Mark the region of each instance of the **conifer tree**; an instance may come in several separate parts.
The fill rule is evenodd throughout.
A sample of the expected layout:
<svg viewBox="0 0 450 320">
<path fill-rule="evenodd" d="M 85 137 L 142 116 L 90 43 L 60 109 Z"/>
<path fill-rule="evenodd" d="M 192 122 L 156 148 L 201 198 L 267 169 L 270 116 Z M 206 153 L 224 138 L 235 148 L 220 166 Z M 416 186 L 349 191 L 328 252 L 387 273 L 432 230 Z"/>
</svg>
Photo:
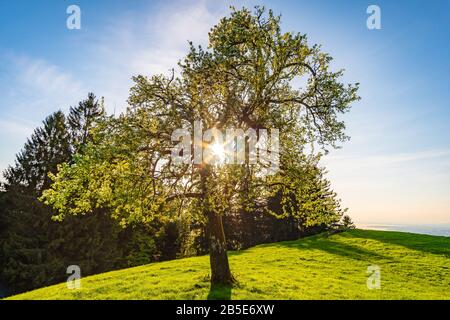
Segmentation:
<svg viewBox="0 0 450 320">
<path fill-rule="evenodd" d="M 72 217 L 62 222 L 54 222 L 51 217 L 56 213 L 52 208 L 41 203 L 37 199 L 41 194 L 42 190 L 50 186 L 49 173 L 56 173 L 58 164 L 72 161 L 74 154 L 81 152 L 83 145 L 89 141 L 94 124 L 104 114 L 102 104 L 95 99 L 95 95 L 91 93 L 86 100 L 79 103 L 77 107 L 71 109 L 67 119 L 61 110 L 56 112 L 46 118 L 41 126 L 36 129 L 17 156 L 14 166 L 9 166 L 4 174 L 6 181 L 1 197 L 0 227 L 2 228 L 0 235 L 0 280 L 10 285 L 15 292 L 34 288 L 64 280 L 67 266 L 73 264 L 79 264 L 85 275 L 110 270 L 118 263 L 121 252 L 117 248 L 118 230 L 115 224 L 105 210 L 98 210 L 97 215 Z"/>
<path fill-rule="evenodd" d="M 56 172 L 58 164 L 68 161 L 70 157 L 69 133 L 66 126 L 66 119 L 63 111 L 57 111 L 45 119 L 42 126 L 34 130 L 32 136 L 28 139 L 23 148 L 17 156 L 14 166 L 9 166 L 4 175 L 7 182 L 6 189 L 15 188 L 37 196 L 45 189 L 49 187 L 51 181 L 48 176 L 49 172 Z"/>
<path fill-rule="evenodd" d="M 75 107 L 71 107 L 69 113 L 67 121 L 70 132 L 72 148 L 74 152 L 81 152 L 80 148 L 92 139 L 92 129 L 101 118 L 105 116 L 105 113 L 103 103 L 103 99 L 99 102 L 93 93 L 89 93 L 87 99 L 82 101 Z"/>
</svg>

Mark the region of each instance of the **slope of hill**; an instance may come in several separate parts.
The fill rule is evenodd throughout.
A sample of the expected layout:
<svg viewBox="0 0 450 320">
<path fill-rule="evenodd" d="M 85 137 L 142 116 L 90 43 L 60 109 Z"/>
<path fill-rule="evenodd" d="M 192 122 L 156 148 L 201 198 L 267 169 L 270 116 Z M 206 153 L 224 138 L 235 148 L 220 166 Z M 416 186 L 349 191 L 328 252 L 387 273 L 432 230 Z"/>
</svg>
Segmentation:
<svg viewBox="0 0 450 320">
<path fill-rule="evenodd" d="M 36 290 L 11 297 L 10 299 L 215 299 L 412 299 L 450 299 L 450 238 L 406 233 L 360 230 L 354 230 L 329 236 L 324 234 L 298 240 L 261 245 L 242 251 L 229 253 L 231 266 L 238 283 L 232 287 L 221 287 L 211 288 L 208 280 L 209 266 L 208 256 L 195 257 L 151 264 L 82 278 L 80 289 L 68 289 L 65 283 Z M 368 268 L 372 270 L 380 268 L 380 289 L 368 289 L 367 282 L 370 275 Z"/>
</svg>

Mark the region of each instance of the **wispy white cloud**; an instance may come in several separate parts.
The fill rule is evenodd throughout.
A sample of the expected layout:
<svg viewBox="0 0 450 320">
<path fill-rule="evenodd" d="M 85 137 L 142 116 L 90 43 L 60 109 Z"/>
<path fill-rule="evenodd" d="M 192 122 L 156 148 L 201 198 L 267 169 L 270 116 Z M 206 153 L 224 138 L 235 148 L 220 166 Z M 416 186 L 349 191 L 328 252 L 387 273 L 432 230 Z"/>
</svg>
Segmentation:
<svg viewBox="0 0 450 320">
<path fill-rule="evenodd" d="M 83 66 L 94 76 L 90 79 L 89 87 L 96 92 L 105 97 L 108 110 L 119 112 L 125 107 L 129 89 L 132 84 L 131 77 L 140 74 L 146 75 L 167 74 L 172 68 L 177 69 L 177 63 L 187 53 L 188 41 L 204 46 L 208 44 L 208 32 L 229 10 L 230 2 L 222 1 L 176 1 L 162 4 L 155 10 L 149 9 L 142 12 L 131 12 L 125 13 L 118 19 L 112 19 L 106 24 L 101 32 L 91 35 L 86 39 L 89 44 L 88 49 L 91 58 L 88 66 Z M 248 1 L 234 1 L 235 6 L 240 6 Z"/>
<path fill-rule="evenodd" d="M 28 136 L 32 133 L 34 129 L 34 125 L 28 122 L 20 121 L 22 120 L 12 119 L 7 120 L 3 119 L 0 119 L 0 134 L 3 138 L 8 137 L 15 136 L 19 136 L 23 137 L 24 136 Z"/>
<path fill-rule="evenodd" d="M 0 95 L 2 99 L 0 103 L 0 151 L 0 173 L 4 170 L 8 164 L 12 163 L 15 155 L 33 131 L 47 115 L 61 108 L 67 110 L 69 106 L 73 105 L 87 94 L 81 81 L 77 80 L 70 72 L 43 59 L 30 57 L 12 52 L 1 54 L 2 62 L 2 73 L 0 77 Z"/>
<path fill-rule="evenodd" d="M 60 108 L 66 109 L 88 94 L 82 82 L 74 77 L 71 72 L 61 67 L 51 63 L 43 59 L 10 52 L 1 56 L 4 63 L 5 72 L 0 80 L 1 84 L 0 93 L 3 97 L 1 105 L 1 114 L 3 119 L 11 119 L 12 115 L 17 118 L 30 122 L 30 121 L 39 122 L 48 114 Z"/>
<path fill-rule="evenodd" d="M 11 57 L 11 60 L 17 73 L 15 79 L 18 83 L 18 84 L 34 91 L 39 91 L 40 96 L 52 98 L 64 96 L 77 96 L 85 91 L 80 81 L 76 80 L 70 73 L 64 71 L 59 67 L 41 59 L 34 59 L 22 56 Z"/>
</svg>

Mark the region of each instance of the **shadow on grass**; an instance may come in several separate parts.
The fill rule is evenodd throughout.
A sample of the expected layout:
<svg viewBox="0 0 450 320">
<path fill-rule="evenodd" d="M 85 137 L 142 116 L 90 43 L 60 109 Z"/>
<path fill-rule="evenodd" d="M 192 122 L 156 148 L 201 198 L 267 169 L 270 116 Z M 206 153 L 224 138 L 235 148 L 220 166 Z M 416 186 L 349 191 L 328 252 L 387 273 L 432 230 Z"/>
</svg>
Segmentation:
<svg viewBox="0 0 450 320">
<path fill-rule="evenodd" d="M 419 234 L 401 232 L 365 230 L 356 229 L 347 232 L 339 233 L 339 237 L 350 238 L 358 238 L 378 241 L 387 244 L 402 246 L 406 248 L 427 253 L 443 255 L 450 258 L 450 237 L 425 235 Z M 389 261 L 396 260 L 389 256 L 381 254 L 355 245 L 348 244 L 325 233 L 303 238 L 297 240 L 263 244 L 257 246 L 258 248 L 269 247 L 282 247 L 295 248 L 301 250 L 308 250 L 310 249 L 319 250 L 346 258 L 363 261 L 370 261 L 383 259 Z M 230 252 L 229 256 L 235 256 L 247 253 L 253 248 L 247 250 Z"/>
<path fill-rule="evenodd" d="M 276 246 L 294 248 L 301 249 L 308 249 L 320 250 L 332 254 L 356 260 L 367 261 L 384 259 L 385 260 L 392 260 L 392 258 L 369 250 L 363 248 L 348 244 L 336 241 L 327 238 L 323 238 L 307 239 L 308 238 L 298 241 L 293 241 L 285 242 L 274 244 Z"/>
<path fill-rule="evenodd" d="M 301 250 L 319 250 L 346 258 L 363 261 L 370 261 L 384 259 L 392 262 L 393 258 L 358 246 L 345 243 L 338 240 L 334 240 L 333 237 L 326 233 L 316 235 L 303 238 L 296 240 L 273 243 L 262 244 L 257 246 L 258 248 L 269 247 L 275 248 L 278 247 L 293 248 Z M 231 256 L 244 254 L 249 251 L 248 250 L 236 251 L 228 253 Z M 345 234 L 348 237 L 353 237 L 352 234 L 346 232 L 339 235 Z"/>
<path fill-rule="evenodd" d="M 232 285 L 211 285 L 210 291 L 207 298 L 209 300 L 229 300 L 231 299 Z"/>
<path fill-rule="evenodd" d="M 344 236 L 358 238 L 369 239 L 389 244 L 401 246 L 410 249 L 433 254 L 445 255 L 446 257 L 450 258 L 450 238 L 443 236 L 435 236 L 393 231 L 358 230 L 353 230 Z"/>
</svg>

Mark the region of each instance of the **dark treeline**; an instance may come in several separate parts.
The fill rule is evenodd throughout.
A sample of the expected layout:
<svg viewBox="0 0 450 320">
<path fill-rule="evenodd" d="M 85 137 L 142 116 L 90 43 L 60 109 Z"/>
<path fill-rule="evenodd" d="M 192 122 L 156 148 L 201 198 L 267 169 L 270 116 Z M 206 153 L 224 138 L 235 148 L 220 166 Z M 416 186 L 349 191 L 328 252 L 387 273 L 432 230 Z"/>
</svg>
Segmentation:
<svg viewBox="0 0 450 320">
<path fill-rule="evenodd" d="M 67 116 L 61 111 L 55 112 L 44 120 L 42 126 L 36 129 L 16 158 L 15 164 L 9 167 L 3 174 L 5 182 L 1 185 L 0 202 L 0 285 L 10 294 L 21 292 L 63 281 L 68 277 L 66 270 L 69 265 L 79 265 L 83 276 L 153 262 L 206 253 L 208 249 L 203 220 L 192 217 L 165 218 L 155 219 L 151 223 L 122 226 L 110 216 L 108 209 L 100 208 L 94 215 L 90 212 L 68 217 L 62 221 L 51 219 L 55 214 L 54 209 L 40 202 L 38 198 L 52 183 L 48 173 L 55 174 L 60 163 L 70 163 L 79 155 L 83 154 L 83 147 L 91 141 L 92 133 L 106 116 L 103 105 L 92 93 L 88 98 L 71 108 Z M 258 210 L 250 212 L 232 212 L 223 219 L 229 249 L 241 249 L 262 243 L 293 239 L 329 228 L 342 217 L 343 211 L 330 211 L 333 216 L 332 223 L 307 228 L 299 218 L 277 217 Z M 324 194 L 334 197 L 321 169 L 315 167 L 314 186 Z M 280 200 L 275 197 L 271 203 L 272 211 L 276 212 Z"/>
</svg>

